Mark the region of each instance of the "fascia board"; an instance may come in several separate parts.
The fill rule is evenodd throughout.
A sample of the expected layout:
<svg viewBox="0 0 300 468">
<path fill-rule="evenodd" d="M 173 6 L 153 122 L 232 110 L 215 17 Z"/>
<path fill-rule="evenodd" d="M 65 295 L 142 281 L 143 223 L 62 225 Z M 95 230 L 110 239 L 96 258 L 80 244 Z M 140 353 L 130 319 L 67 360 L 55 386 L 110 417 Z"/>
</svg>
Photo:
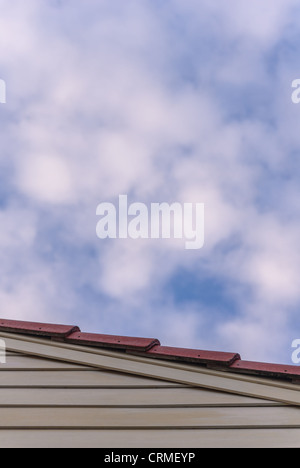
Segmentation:
<svg viewBox="0 0 300 468">
<path fill-rule="evenodd" d="M 191 365 L 178 364 L 167 361 L 158 361 L 154 359 L 134 356 L 123 353 L 81 346 L 77 346 L 20 335 L 16 335 L 0 332 L 0 338 L 4 340 L 7 350 L 50 359 L 83 365 L 99 369 L 107 370 L 183 384 L 194 387 L 198 387 L 246 396 L 274 401 L 292 405 L 300 406 L 300 386 L 286 383 L 280 381 L 262 378 L 258 378 L 203 368 Z"/>
</svg>

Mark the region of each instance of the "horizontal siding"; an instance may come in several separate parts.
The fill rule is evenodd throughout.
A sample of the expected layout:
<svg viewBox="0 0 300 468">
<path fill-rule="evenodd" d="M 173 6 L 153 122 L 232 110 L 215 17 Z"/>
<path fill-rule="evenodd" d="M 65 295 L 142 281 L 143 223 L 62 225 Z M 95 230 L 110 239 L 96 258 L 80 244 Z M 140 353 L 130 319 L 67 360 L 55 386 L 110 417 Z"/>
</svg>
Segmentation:
<svg viewBox="0 0 300 468">
<path fill-rule="evenodd" d="M 6 365 L 0 365 L 0 447 L 61 447 L 65 448 L 80 447 L 177 447 L 300 447 L 300 408 L 288 406 L 280 403 L 206 389 L 189 387 L 183 384 L 115 372 L 106 371 L 60 361 L 9 353 Z"/>
<path fill-rule="evenodd" d="M 7 407 L 0 409 L 0 428 L 96 428 L 103 429 L 108 428 L 112 429 L 133 428 L 145 429 L 152 428 L 168 428 L 172 429 L 229 428 L 300 428 L 300 409 L 284 407 L 249 408 L 245 407 L 231 408 L 110 408 L 66 408 L 17 408 Z"/>
<path fill-rule="evenodd" d="M 186 449 L 203 448 L 299 448 L 300 434 L 300 429 L 266 429 L 254 430 L 229 429 L 225 430 L 149 430 L 142 431 L 138 430 L 45 430 L 0 430 L 0 448 L 100 448 L 105 448 L 109 455 L 109 449 L 118 448 L 173 448 L 177 453 L 181 447 L 186 454 Z"/>
<path fill-rule="evenodd" d="M 65 363 L 66 362 L 55 361 L 41 358 L 37 358 L 23 355 L 18 355 L 15 353 L 6 356 L 6 363 L 0 365 L 0 375 L 1 377 L 1 372 L 11 370 L 60 370 L 66 371 L 71 370 L 83 370 L 87 368 L 81 365 Z"/>
<path fill-rule="evenodd" d="M 164 388 L 131 388 L 109 388 L 91 388 L 87 389 L 77 388 L 23 388 L 22 390 L 14 388 L 0 388 L 0 406 L 60 406 L 64 407 L 71 406 L 122 407 L 167 407 L 171 406 L 188 407 L 200 406 L 207 407 L 222 406 L 220 407 L 243 406 L 257 407 L 274 406 L 281 406 L 280 404 L 236 395 L 190 388 L 162 387 Z"/>
<path fill-rule="evenodd" d="M 96 349 L 60 343 L 50 343 L 46 340 L 15 336 L 11 334 L 1 333 L 1 338 L 5 339 L 7 349 L 22 353 L 70 363 L 74 363 L 112 372 L 144 377 L 196 387 L 265 399 L 295 406 L 300 406 L 300 392 L 296 385 L 275 379 L 270 379 L 237 374 L 230 372 L 223 372 L 219 370 L 208 369 L 189 364 L 175 363 L 167 361 L 159 361 L 140 356 L 131 356 L 116 351 Z"/>
<path fill-rule="evenodd" d="M 179 385 L 153 379 L 143 378 L 115 373 L 96 370 L 94 371 L 87 370 L 77 371 L 68 370 L 68 372 L 57 371 L 46 369 L 43 371 L 0 371 L 0 387 L 49 387 L 100 387 L 148 387 L 152 388 L 159 387 L 181 387 Z"/>
<path fill-rule="evenodd" d="M 0 364 L 0 388 L 11 387 L 41 387 L 45 388 L 60 387 L 79 387 L 97 388 L 106 387 L 130 387 L 135 388 L 142 387 L 164 387 L 168 388 L 185 387 L 184 385 L 143 377 L 107 371 L 103 371 L 86 366 L 48 359 L 11 352 L 7 354 L 6 364 Z"/>
</svg>

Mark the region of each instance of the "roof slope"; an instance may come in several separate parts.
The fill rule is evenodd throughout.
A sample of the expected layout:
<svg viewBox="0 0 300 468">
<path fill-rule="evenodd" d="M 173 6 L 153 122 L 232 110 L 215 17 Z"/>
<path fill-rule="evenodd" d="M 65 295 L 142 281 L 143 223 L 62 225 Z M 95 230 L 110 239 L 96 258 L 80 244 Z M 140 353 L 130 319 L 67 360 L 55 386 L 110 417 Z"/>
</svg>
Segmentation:
<svg viewBox="0 0 300 468">
<path fill-rule="evenodd" d="M 12 334 L 30 335 L 76 345 L 91 346 L 94 348 L 113 349 L 114 351 L 146 357 L 180 362 L 191 363 L 195 365 L 202 366 L 220 371 L 228 371 L 236 373 L 268 377 L 287 380 L 293 383 L 299 383 L 300 379 L 300 367 L 294 366 L 256 362 L 243 361 L 238 353 L 209 351 L 196 349 L 179 348 L 162 346 L 159 340 L 154 338 L 146 338 L 108 335 L 82 332 L 78 326 L 20 321 L 0 319 L 0 332 L 4 332 Z"/>
</svg>

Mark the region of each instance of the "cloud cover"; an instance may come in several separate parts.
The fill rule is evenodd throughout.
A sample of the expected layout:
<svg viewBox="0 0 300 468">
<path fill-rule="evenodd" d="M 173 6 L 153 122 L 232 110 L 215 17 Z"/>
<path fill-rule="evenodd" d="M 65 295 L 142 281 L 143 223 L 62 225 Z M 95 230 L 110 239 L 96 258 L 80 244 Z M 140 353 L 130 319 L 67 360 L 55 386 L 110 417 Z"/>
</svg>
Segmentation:
<svg viewBox="0 0 300 468">
<path fill-rule="evenodd" d="M 298 30 L 299 8 L 295 0 L 236 1 L 150 0 L 23 1 L 17 0 L 8 5 L 0 0 L 0 73 L 8 88 L 7 104 L 0 108 L 1 149 L 0 160 L 0 292 L 2 315 L 8 318 L 74 323 L 89 331 L 158 337 L 164 344 L 241 352 L 244 359 L 256 359 L 290 363 L 290 344 L 298 332 L 300 296 L 299 228 L 299 108 L 291 103 L 291 84 L 299 69 Z M 201 251 L 185 251 L 178 243 L 165 240 L 99 240 L 96 236 L 96 206 L 103 201 L 116 202 L 119 194 L 127 194 L 133 202 L 204 202 L 206 207 L 205 246 Z"/>
</svg>

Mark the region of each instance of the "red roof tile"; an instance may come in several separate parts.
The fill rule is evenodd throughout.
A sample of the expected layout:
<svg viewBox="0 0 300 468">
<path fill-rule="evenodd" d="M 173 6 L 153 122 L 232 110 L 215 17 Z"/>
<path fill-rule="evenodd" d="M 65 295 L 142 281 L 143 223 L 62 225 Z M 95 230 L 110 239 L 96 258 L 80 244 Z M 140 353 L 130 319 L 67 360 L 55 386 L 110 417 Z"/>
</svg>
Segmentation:
<svg viewBox="0 0 300 468">
<path fill-rule="evenodd" d="M 149 338 L 139 338 L 119 336 L 108 335 L 88 333 L 77 332 L 72 334 L 65 338 L 65 342 L 81 345 L 97 347 L 112 348 L 127 350 L 132 350 L 147 351 L 160 342 L 157 339 Z"/>
<path fill-rule="evenodd" d="M 119 351 L 141 355 L 145 357 L 184 362 L 215 368 L 222 371 L 238 372 L 244 374 L 250 374 L 272 378 L 287 379 L 295 383 L 300 383 L 300 367 L 296 366 L 271 364 L 265 363 L 246 361 L 241 360 L 240 354 L 235 353 L 220 352 L 192 349 L 161 346 L 158 339 L 107 335 L 81 332 L 78 326 L 19 321 L 12 320 L 0 319 L 0 332 L 13 333 L 27 335 L 35 335 L 78 345 L 91 346 L 99 348 L 113 348 Z"/>
<path fill-rule="evenodd" d="M 270 364 L 266 363 L 246 361 L 239 360 L 232 364 L 231 369 L 237 372 L 264 375 L 269 377 L 282 378 L 287 378 L 285 377 L 294 378 L 300 378 L 300 367 L 289 365 Z"/>
<path fill-rule="evenodd" d="M 147 352 L 148 357 L 156 358 L 172 360 L 188 362 L 194 362 L 200 364 L 216 364 L 224 366 L 230 366 L 236 360 L 240 359 L 239 355 L 235 353 L 217 352 L 206 351 L 193 349 L 179 348 L 160 346 L 156 346 Z"/>
<path fill-rule="evenodd" d="M 60 338 L 64 338 L 71 333 L 80 330 L 77 326 L 63 325 L 40 323 L 34 322 L 16 321 L 12 320 L 0 319 L 0 331 L 4 332 L 22 334 L 36 335 L 46 337 Z"/>
</svg>

